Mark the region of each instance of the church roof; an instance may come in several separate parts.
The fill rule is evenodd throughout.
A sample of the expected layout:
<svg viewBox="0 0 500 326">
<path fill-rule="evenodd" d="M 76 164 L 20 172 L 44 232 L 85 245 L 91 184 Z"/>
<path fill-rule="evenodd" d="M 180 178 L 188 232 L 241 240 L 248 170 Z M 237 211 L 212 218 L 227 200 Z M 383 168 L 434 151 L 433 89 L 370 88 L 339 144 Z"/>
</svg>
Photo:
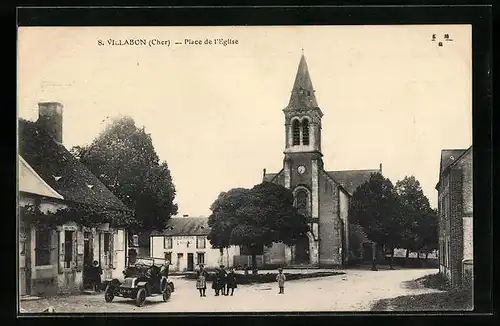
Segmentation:
<svg viewBox="0 0 500 326">
<path fill-rule="evenodd" d="M 339 183 L 348 191 L 351 196 L 357 188 L 362 184 L 370 179 L 371 174 L 381 172 L 377 169 L 367 169 L 365 170 L 355 170 L 333 171 L 326 171 L 333 179 Z"/>
<path fill-rule="evenodd" d="M 175 236 L 183 236 L 208 235 L 211 229 L 208 225 L 208 217 L 180 217 L 178 218 L 170 218 L 167 223 L 166 227 L 163 231 L 159 232 L 156 231 L 152 233 L 152 235 Z"/>
<path fill-rule="evenodd" d="M 302 54 L 298 68 L 290 99 L 287 109 L 312 108 L 318 108 L 318 106 L 314 91 L 307 64 L 304 54 Z"/>
<path fill-rule="evenodd" d="M 21 119 L 18 126 L 19 138 L 19 154 L 50 187 L 63 196 L 64 200 L 121 210 L 129 210 L 97 177 L 73 156 L 63 145 L 58 143 L 42 128 L 35 122 L 26 121 Z"/>
<path fill-rule="evenodd" d="M 272 180 L 278 173 L 266 173 L 264 176 L 263 181 L 266 182 L 271 182 Z"/>
</svg>

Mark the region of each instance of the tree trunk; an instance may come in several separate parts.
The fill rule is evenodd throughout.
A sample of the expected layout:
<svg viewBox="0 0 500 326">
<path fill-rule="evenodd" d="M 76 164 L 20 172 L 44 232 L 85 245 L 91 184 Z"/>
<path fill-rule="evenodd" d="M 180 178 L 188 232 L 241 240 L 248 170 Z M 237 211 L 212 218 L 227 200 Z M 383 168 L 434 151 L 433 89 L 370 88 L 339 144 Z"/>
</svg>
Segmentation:
<svg viewBox="0 0 500 326">
<path fill-rule="evenodd" d="M 392 271 L 394 269 L 393 266 L 394 249 L 394 248 L 391 249 L 391 254 L 389 262 L 389 266 Z"/>
<path fill-rule="evenodd" d="M 409 254 L 410 253 L 409 249 L 406 249 L 405 262 L 405 266 L 409 265 L 408 264 Z"/>
<path fill-rule="evenodd" d="M 254 252 L 252 252 L 252 272 L 253 274 L 257 274 L 258 273 L 257 264 L 256 253 Z"/>
<path fill-rule="evenodd" d="M 427 250 L 425 256 L 425 261 L 429 260 L 428 259 L 429 252 Z"/>
<path fill-rule="evenodd" d="M 373 271 L 377 271 L 376 262 L 376 243 L 372 243 L 372 266 L 371 270 Z"/>
</svg>

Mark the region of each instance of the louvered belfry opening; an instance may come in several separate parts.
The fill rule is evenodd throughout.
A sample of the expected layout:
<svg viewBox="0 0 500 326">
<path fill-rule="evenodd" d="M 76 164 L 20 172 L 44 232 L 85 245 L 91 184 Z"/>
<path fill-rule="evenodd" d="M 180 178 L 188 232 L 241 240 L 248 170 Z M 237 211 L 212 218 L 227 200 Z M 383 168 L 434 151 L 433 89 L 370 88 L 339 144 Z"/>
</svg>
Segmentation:
<svg viewBox="0 0 500 326">
<path fill-rule="evenodd" d="M 292 124 L 293 138 L 293 145 L 300 145 L 300 124 L 298 120 L 294 120 Z"/>
<path fill-rule="evenodd" d="M 309 121 L 306 119 L 305 118 L 302 122 L 302 144 L 305 145 L 309 145 Z"/>
</svg>

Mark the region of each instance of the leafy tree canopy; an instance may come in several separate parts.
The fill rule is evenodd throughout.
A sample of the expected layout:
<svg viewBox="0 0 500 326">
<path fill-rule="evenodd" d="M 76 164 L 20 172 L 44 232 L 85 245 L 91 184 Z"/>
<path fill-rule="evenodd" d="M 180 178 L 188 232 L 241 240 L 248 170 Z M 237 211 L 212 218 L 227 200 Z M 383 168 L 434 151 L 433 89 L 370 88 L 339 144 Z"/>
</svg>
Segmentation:
<svg viewBox="0 0 500 326">
<path fill-rule="evenodd" d="M 177 214 L 178 207 L 174 202 L 176 192 L 167 163 L 159 162 L 159 158 L 154 149 L 150 134 L 146 133 L 144 128 L 138 128 L 131 117 L 122 117 L 113 120 L 99 136 L 88 146 L 77 146 L 72 149 L 72 153 L 85 165 L 120 199 L 130 208 L 135 211 L 136 224 L 141 228 L 150 229 L 163 229 L 170 216 Z"/>
<path fill-rule="evenodd" d="M 400 241 L 399 235 L 401 223 L 400 207 L 397 194 L 392 183 L 389 179 L 385 178 L 379 173 L 373 173 L 369 180 L 356 189 L 353 195 L 350 210 L 350 222 L 362 226 L 365 231 L 368 238 L 376 243 L 393 247 L 397 246 Z"/>
<path fill-rule="evenodd" d="M 293 195 L 290 190 L 278 185 L 266 181 L 249 189 L 237 188 L 221 193 L 211 207 L 212 212 L 208 221 L 211 231 L 208 237 L 213 247 L 222 248 L 232 245 L 239 245 L 254 248 L 264 245 L 268 246 L 275 242 L 281 241 L 286 244 L 294 244 L 300 237 L 304 236 L 310 230 L 304 215 L 299 214 L 293 204 Z"/>
</svg>

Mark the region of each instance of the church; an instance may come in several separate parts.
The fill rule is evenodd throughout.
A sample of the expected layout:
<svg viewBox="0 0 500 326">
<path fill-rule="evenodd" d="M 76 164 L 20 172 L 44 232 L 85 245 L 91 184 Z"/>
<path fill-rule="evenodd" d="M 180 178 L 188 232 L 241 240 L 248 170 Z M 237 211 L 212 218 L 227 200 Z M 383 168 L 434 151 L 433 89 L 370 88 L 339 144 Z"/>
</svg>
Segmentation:
<svg viewBox="0 0 500 326">
<path fill-rule="evenodd" d="M 349 258 L 349 203 L 356 188 L 369 179 L 372 173 L 382 173 L 382 163 L 378 169 L 333 171 L 326 171 L 322 160 L 321 139 L 322 121 L 323 113 L 318 105 L 304 54 L 302 54 L 296 76 L 288 106 L 283 110 L 285 119 L 285 143 L 283 167 L 278 173 L 267 173 L 264 168 L 262 180 L 281 185 L 292 190 L 294 195 L 296 208 L 309 220 L 310 232 L 294 246 L 289 247 L 282 243 L 275 243 L 270 247 L 264 249 L 264 260 L 266 264 L 278 264 L 290 266 L 299 266 L 320 267 L 339 266 L 345 264 Z"/>
</svg>

